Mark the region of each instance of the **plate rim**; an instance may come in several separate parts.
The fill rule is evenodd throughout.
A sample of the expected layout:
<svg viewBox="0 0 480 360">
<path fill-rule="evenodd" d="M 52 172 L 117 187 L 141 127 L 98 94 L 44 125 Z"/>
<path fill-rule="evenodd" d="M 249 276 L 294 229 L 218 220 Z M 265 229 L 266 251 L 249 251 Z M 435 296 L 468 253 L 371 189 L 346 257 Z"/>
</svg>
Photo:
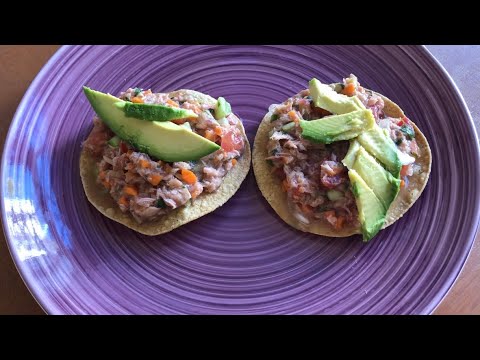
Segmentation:
<svg viewBox="0 0 480 360">
<path fill-rule="evenodd" d="M 477 172 L 480 177 L 480 149 L 478 133 L 469 108 L 463 96 L 456 83 L 448 72 L 441 63 L 428 49 L 425 44 L 418 47 L 430 58 L 441 72 L 444 80 L 448 81 L 453 88 L 456 95 L 461 104 L 463 109 L 466 114 L 469 121 L 469 126 L 476 140 L 476 142 L 474 146 L 476 150 L 474 155 L 475 155 L 477 166 Z M 479 233 L 480 225 L 480 193 L 477 193 L 476 198 L 477 198 L 474 218 L 476 218 L 476 226 L 474 223 L 469 232 L 469 235 L 471 239 L 468 250 L 464 256 L 462 263 L 460 267 L 455 275 L 450 274 L 448 277 L 449 279 L 453 277 L 453 281 L 451 283 L 440 297 L 436 305 L 432 307 L 428 314 L 433 314 L 449 294 L 458 280 L 464 269 L 473 249 L 477 237 Z M 438 294 L 435 298 L 439 298 Z"/>
<path fill-rule="evenodd" d="M 13 132 L 19 121 L 20 114 L 26 106 L 32 95 L 54 63 L 66 52 L 72 47 L 83 46 L 81 45 L 62 45 L 49 59 L 42 67 L 28 87 L 14 113 L 5 138 L 2 157 L 0 163 L 0 208 L 3 232 L 10 255 L 20 277 L 33 298 L 46 314 L 60 314 L 54 302 L 43 296 L 44 291 L 39 287 L 26 269 L 27 267 L 19 258 L 17 253 L 14 249 L 13 238 L 6 225 L 6 216 L 4 200 L 3 181 L 5 177 L 7 158 L 7 150 L 11 145 Z M 458 280 L 464 269 L 472 251 L 477 236 L 480 228 L 480 193 L 476 193 L 477 201 L 474 210 L 474 217 L 476 224 L 472 224 L 468 232 L 469 240 L 461 260 L 461 264 L 455 273 L 448 274 L 447 279 L 449 284 L 444 284 L 434 297 L 424 309 L 426 314 L 432 314 L 441 304 L 450 292 Z M 469 130 L 473 132 L 474 138 L 477 140 L 474 146 L 476 150 L 474 155 L 480 180 L 480 148 L 478 134 L 472 116 L 463 96 L 455 82 L 448 72 L 440 62 L 428 49 L 425 45 L 408 45 L 419 50 L 425 55 L 427 59 L 433 62 L 440 71 L 441 78 L 453 89 L 453 93 L 467 118 Z M 396 45 L 402 49 L 406 46 Z"/>
<path fill-rule="evenodd" d="M 4 174 L 7 162 L 7 149 L 11 142 L 11 138 L 19 116 L 25 107 L 31 95 L 38 86 L 45 74 L 49 69 L 62 54 L 73 46 L 71 45 L 61 45 L 42 67 L 29 85 L 17 107 L 9 125 L 2 151 L 2 157 L 0 163 L 0 209 L 2 224 L 2 229 L 12 261 L 24 284 L 36 302 L 46 314 L 54 314 L 53 305 L 43 299 L 41 295 L 42 290 L 35 285 L 35 281 L 31 279 L 19 258 L 17 253 L 14 249 L 11 236 L 6 223 L 6 212 L 2 209 L 6 208 L 4 202 L 5 195 L 3 191 L 3 184 Z"/>
</svg>

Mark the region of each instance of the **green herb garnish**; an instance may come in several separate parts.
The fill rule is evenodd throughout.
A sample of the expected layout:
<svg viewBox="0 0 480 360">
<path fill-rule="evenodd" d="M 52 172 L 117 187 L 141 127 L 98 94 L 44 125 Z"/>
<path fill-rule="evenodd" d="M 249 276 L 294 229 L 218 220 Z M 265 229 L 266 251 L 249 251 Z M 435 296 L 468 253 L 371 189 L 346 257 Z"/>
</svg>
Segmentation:
<svg viewBox="0 0 480 360">
<path fill-rule="evenodd" d="M 355 197 L 358 197 L 359 196 L 359 192 L 357 184 L 356 183 L 351 186 L 351 190 Z"/>
<path fill-rule="evenodd" d="M 155 206 L 158 208 L 165 208 L 166 206 L 166 205 L 163 199 L 161 198 L 159 198 L 156 202 Z"/>
<path fill-rule="evenodd" d="M 403 125 L 400 129 L 407 137 L 410 141 L 411 140 L 415 137 L 415 133 L 413 127 L 407 125 Z"/>
<path fill-rule="evenodd" d="M 144 89 L 140 88 L 136 87 L 134 90 L 134 96 L 138 96 L 143 90 Z"/>
<path fill-rule="evenodd" d="M 271 122 L 278 120 L 279 116 L 278 114 L 273 114 L 271 117 Z"/>
</svg>

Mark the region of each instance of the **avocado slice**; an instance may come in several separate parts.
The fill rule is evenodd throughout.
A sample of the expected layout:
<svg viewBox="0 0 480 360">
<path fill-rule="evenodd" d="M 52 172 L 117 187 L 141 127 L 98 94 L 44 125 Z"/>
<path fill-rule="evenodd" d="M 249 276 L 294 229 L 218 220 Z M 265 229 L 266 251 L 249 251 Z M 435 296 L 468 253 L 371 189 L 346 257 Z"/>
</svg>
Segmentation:
<svg viewBox="0 0 480 360">
<path fill-rule="evenodd" d="M 220 146 L 183 127 L 168 121 L 164 122 L 148 121 L 138 119 L 126 116 L 124 111 L 114 104 L 123 101 L 111 95 L 96 91 L 84 86 L 83 89 L 86 96 L 95 111 L 105 124 L 120 138 L 132 144 L 135 148 L 156 158 L 162 160 L 169 162 L 197 160 L 219 149 Z"/>
<path fill-rule="evenodd" d="M 315 106 L 326 110 L 334 114 L 343 114 L 358 110 L 362 110 L 366 108 L 356 95 L 351 97 L 338 93 L 328 85 L 322 83 L 314 77 L 309 83 L 309 91 Z"/>
<path fill-rule="evenodd" d="M 191 110 L 171 107 L 158 104 L 146 104 L 132 103 L 124 101 L 119 102 L 115 103 L 115 106 L 124 111 L 126 117 L 136 118 L 137 119 L 151 121 L 168 121 L 187 118 L 199 116 Z"/>
<path fill-rule="evenodd" d="M 190 131 L 192 131 L 192 128 L 189 122 L 188 121 L 180 125 L 181 126 L 189 130 Z"/>
<path fill-rule="evenodd" d="M 382 130 L 382 129 L 375 125 L 373 128 L 360 134 L 357 139 L 362 146 L 371 154 L 383 164 L 384 164 L 387 170 L 396 178 L 398 178 L 402 164 L 399 158 L 396 146 L 392 140 Z"/>
<path fill-rule="evenodd" d="M 363 241 L 367 242 L 377 234 L 384 224 L 387 211 L 382 202 L 378 199 L 373 191 L 355 170 L 352 169 L 347 172 L 351 183 L 351 188 L 356 200 L 356 203 L 359 215 L 359 219 L 363 236 Z"/>
<path fill-rule="evenodd" d="M 375 124 L 375 120 L 371 110 L 364 109 L 355 111 L 345 114 L 328 116 L 321 119 L 308 121 L 300 120 L 300 126 L 302 129 L 302 137 L 315 142 L 329 144 L 336 141 L 347 140 L 357 137 L 361 133 L 372 128 Z"/>
<path fill-rule="evenodd" d="M 116 147 L 118 147 L 121 140 L 118 136 L 115 136 L 113 137 L 109 140 L 107 142 L 109 145 L 115 148 Z"/>
<path fill-rule="evenodd" d="M 214 116 L 216 120 L 219 120 L 226 117 L 227 116 L 231 113 L 231 106 L 223 97 L 219 97 L 217 101 L 217 103 L 216 107 L 214 111 Z"/>
<path fill-rule="evenodd" d="M 366 183 L 372 190 L 387 210 L 399 192 L 400 186 L 400 180 L 396 178 L 389 172 L 384 169 L 364 148 L 360 146 L 357 152 L 356 159 L 352 168 L 365 180 Z"/>
<path fill-rule="evenodd" d="M 355 139 L 351 140 L 350 139 L 350 144 L 349 149 L 345 157 L 342 161 L 342 162 L 348 169 L 352 169 L 355 161 L 356 160 L 357 152 L 361 146 L 359 142 Z"/>
</svg>

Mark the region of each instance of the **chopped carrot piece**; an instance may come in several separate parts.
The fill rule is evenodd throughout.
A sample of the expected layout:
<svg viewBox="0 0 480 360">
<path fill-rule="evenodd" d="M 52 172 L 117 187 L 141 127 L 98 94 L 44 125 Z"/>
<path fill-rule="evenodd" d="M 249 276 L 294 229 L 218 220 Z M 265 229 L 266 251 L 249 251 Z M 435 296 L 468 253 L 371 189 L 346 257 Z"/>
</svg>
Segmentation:
<svg viewBox="0 0 480 360">
<path fill-rule="evenodd" d="M 284 179 L 282 183 L 282 186 L 285 192 L 288 192 L 289 188 L 289 185 L 286 179 Z"/>
<path fill-rule="evenodd" d="M 403 165 L 400 172 L 400 176 L 406 176 L 409 169 L 409 165 Z"/>
<path fill-rule="evenodd" d="M 179 104 L 176 102 L 170 99 L 167 99 L 167 104 L 173 107 L 179 107 Z"/>
<path fill-rule="evenodd" d="M 197 178 L 195 174 L 191 171 L 186 169 L 182 169 L 181 172 L 182 177 L 184 181 L 188 184 L 194 184 L 197 182 Z"/>
<path fill-rule="evenodd" d="M 144 96 L 145 95 L 148 95 L 152 93 L 151 89 L 150 89 L 143 91 Z"/>
<path fill-rule="evenodd" d="M 222 128 L 217 126 L 216 128 L 215 126 L 214 132 L 216 135 L 221 136 L 222 136 L 223 133 Z"/>
<path fill-rule="evenodd" d="M 237 160 L 236 159 L 232 159 L 232 166 L 235 166 L 237 164 Z"/>
<path fill-rule="evenodd" d="M 401 180 L 400 184 L 400 188 L 403 188 L 405 185 L 405 181 L 403 180 Z"/>
<path fill-rule="evenodd" d="M 291 120 L 295 122 L 299 122 L 297 121 L 299 120 L 297 114 L 295 110 L 292 110 L 288 112 L 288 115 L 290 119 Z"/>
<path fill-rule="evenodd" d="M 163 177 L 161 175 L 157 174 L 152 174 L 148 176 L 147 179 L 153 186 L 157 186 L 159 184 Z"/>
<path fill-rule="evenodd" d="M 205 138 L 206 138 L 211 141 L 215 141 L 215 139 L 216 135 L 215 135 L 214 131 L 210 130 L 206 130 L 205 134 Z"/>
<path fill-rule="evenodd" d="M 123 192 L 128 195 L 133 196 L 139 195 L 137 189 L 133 186 L 129 185 L 125 185 L 123 189 Z"/>
<path fill-rule="evenodd" d="M 199 119 L 196 117 L 189 117 L 185 119 L 188 121 L 196 121 Z"/>
<path fill-rule="evenodd" d="M 138 97 L 134 97 L 132 98 L 131 99 L 132 103 L 144 103 L 144 100 L 142 98 Z"/>
<path fill-rule="evenodd" d="M 140 166 L 143 168 L 149 168 L 150 166 L 150 162 L 146 160 L 142 159 L 139 162 Z"/>
<path fill-rule="evenodd" d="M 119 204 L 122 205 L 126 206 L 128 205 L 128 201 L 125 196 L 122 196 L 118 201 Z"/>
<path fill-rule="evenodd" d="M 337 220 L 335 224 L 335 229 L 338 230 L 342 228 L 345 221 L 345 217 L 344 216 L 341 216 L 337 217 Z"/>
<path fill-rule="evenodd" d="M 111 189 L 111 185 L 110 182 L 109 182 L 105 180 L 103 180 L 102 183 L 105 188 L 109 190 Z"/>
<path fill-rule="evenodd" d="M 105 171 L 104 172 L 103 170 L 99 172 L 99 177 L 101 180 L 105 179 L 106 176 Z"/>
<path fill-rule="evenodd" d="M 352 83 L 350 83 L 346 85 L 342 92 L 345 95 L 349 96 L 353 96 L 355 93 L 355 85 Z"/>
<path fill-rule="evenodd" d="M 185 119 L 174 119 L 176 120 L 172 120 L 172 122 L 178 125 L 184 124 L 187 120 Z"/>
</svg>

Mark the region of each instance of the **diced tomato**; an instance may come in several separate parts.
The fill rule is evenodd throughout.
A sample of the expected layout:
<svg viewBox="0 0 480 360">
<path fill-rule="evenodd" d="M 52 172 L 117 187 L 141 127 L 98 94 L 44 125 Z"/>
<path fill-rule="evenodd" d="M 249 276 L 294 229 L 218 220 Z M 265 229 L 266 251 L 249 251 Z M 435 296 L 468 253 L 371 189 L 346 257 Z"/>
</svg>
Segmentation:
<svg viewBox="0 0 480 360">
<path fill-rule="evenodd" d="M 128 148 L 126 144 L 122 141 L 121 140 L 119 147 L 120 145 L 120 149 L 122 153 L 126 153 L 128 152 Z"/>
<path fill-rule="evenodd" d="M 410 120 L 405 116 L 403 118 L 398 120 L 397 124 L 398 126 L 402 126 L 406 124 L 410 124 Z"/>
<path fill-rule="evenodd" d="M 400 176 L 402 177 L 406 176 L 409 168 L 409 165 L 403 165 L 400 172 Z"/>
<path fill-rule="evenodd" d="M 238 131 L 230 130 L 222 136 L 221 145 L 225 152 L 230 152 L 234 150 L 239 150 L 243 149 L 244 145 L 244 139 Z"/>
<path fill-rule="evenodd" d="M 321 177 L 321 184 L 325 187 L 329 189 L 333 189 L 335 188 L 342 183 L 345 182 L 346 178 L 342 175 L 338 175 L 332 176 L 325 175 Z"/>
</svg>

